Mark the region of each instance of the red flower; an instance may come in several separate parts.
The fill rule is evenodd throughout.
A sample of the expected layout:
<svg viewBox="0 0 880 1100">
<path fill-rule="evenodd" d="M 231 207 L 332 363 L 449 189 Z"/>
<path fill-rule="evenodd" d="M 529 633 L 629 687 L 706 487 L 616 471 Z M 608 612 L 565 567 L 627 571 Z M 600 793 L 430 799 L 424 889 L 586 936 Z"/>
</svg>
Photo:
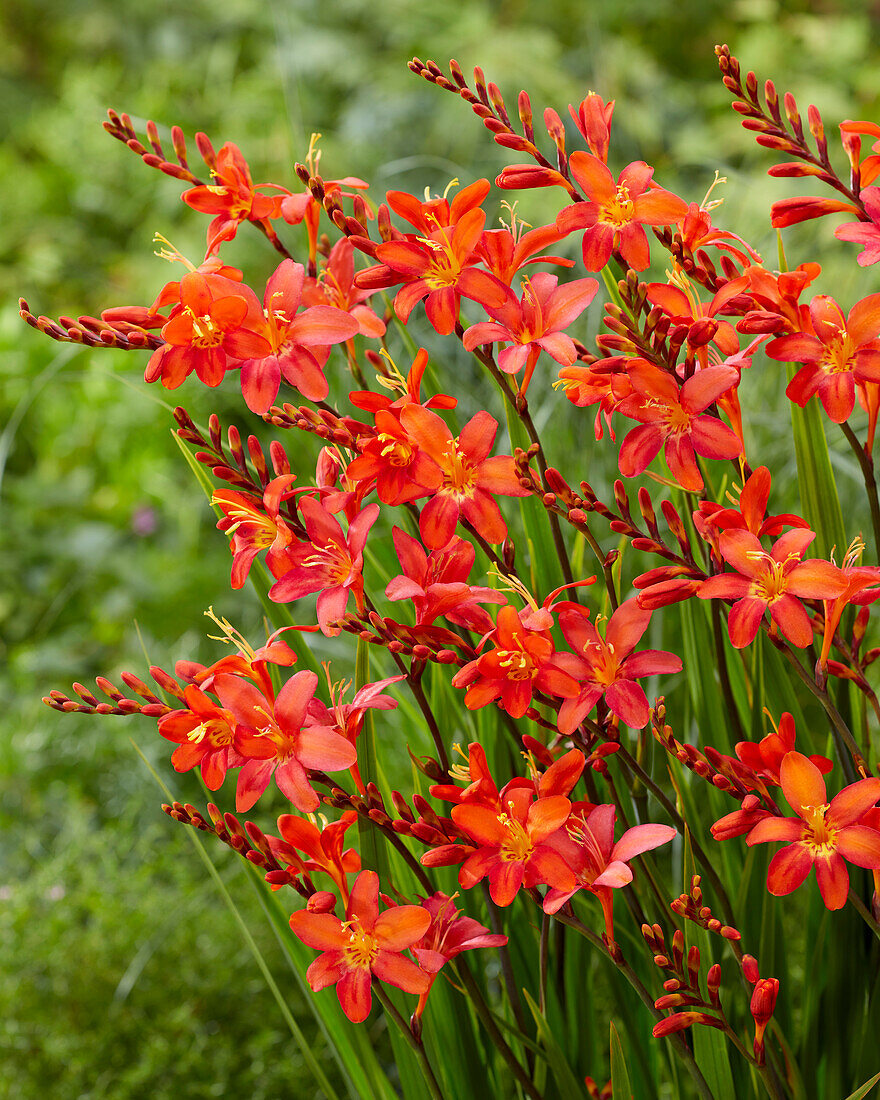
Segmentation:
<svg viewBox="0 0 880 1100">
<path fill-rule="evenodd" d="M 391 580 L 386 588 L 386 596 L 391 600 L 412 599 L 415 606 L 417 626 L 428 626 L 438 617 L 443 616 L 450 622 L 475 631 L 482 635 L 494 627 L 486 609 L 478 605 L 485 603 L 504 603 L 505 597 L 494 589 L 469 585 L 468 578 L 475 560 L 474 545 L 455 536 L 444 548 L 426 553 L 418 541 L 395 526 L 393 533 L 395 549 L 404 572 Z"/>
<path fill-rule="evenodd" d="M 498 367 L 507 374 L 517 374 L 525 365 L 525 374 L 519 390 L 525 394 L 541 350 L 566 367 L 578 358 L 575 343 L 564 332 L 592 301 L 598 289 L 598 283 L 593 279 L 578 280 L 558 286 L 558 277 L 540 271 L 529 280 L 523 280 L 523 294 L 519 303 L 512 296 L 496 308 L 486 307 L 495 322 L 484 322 L 471 326 L 463 336 L 464 347 L 470 351 L 479 345 L 496 342 L 512 343 L 498 354 Z"/>
<path fill-rule="evenodd" d="M 403 323 L 407 322 L 414 306 L 424 298 L 428 320 L 439 334 L 447 335 L 452 332 L 458 319 L 461 296 L 472 299 L 487 307 L 500 306 L 511 291 L 493 275 L 474 267 L 481 259 L 475 251 L 485 222 L 485 211 L 470 208 L 453 226 L 439 226 L 425 237 L 390 241 L 374 246 L 375 255 L 381 264 L 357 274 L 354 285 L 362 288 L 377 289 L 405 283 L 394 299 L 394 308 Z"/>
<path fill-rule="evenodd" d="M 330 637 L 340 632 L 334 624 L 344 615 L 350 592 L 354 594 L 359 610 L 363 610 L 363 549 L 370 529 L 379 516 L 379 506 L 374 503 L 365 507 L 350 524 L 347 535 L 343 534 L 341 526 L 325 507 L 310 497 L 304 495 L 298 503 L 310 542 L 291 548 L 290 553 L 295 565 L 272 586 L 268 596 L 275 602 L 289 602 L 316 591 L 320 592 L 317 602 L 317 619 L 323 633 Z"/>
<path fill-rule="evenodd" d="M 615 807 L 609 804 L 594 807 L 588 812 L 580 811 L 572 814 L 563 830 L 556 834 L 551 843 L 575 874 L 577 883 L 569 891 L 551 887 L 544 900 L 543 908 L 546 913 L 554 914 L 579 890 L 586 889 L 597 895 L 602 905 L 609 942 L 614 940 L 612 890 L 629 884 L 634 878 L 628 862 L 636 856 L 671 841 L 676 834 L 675 828 L 658 824 L 643 824 L 626 830 L 618 841 L 614 843 Z"/>
<path fill-rule="evenodd" d="M 841 909 L 846 901 L 850 881 L 845 860 L 870 869 L 880 869 L 880 832 L 858 823 L 864 814 L 880 799 L 880 779 L 868 778 L 849 785 L 828 803 L 825 782 L 819 769 L 802 754 L 794 751 L 786 755 L 779 769 L 783 794 L 797 815 L 793 818 L 767 817 L 754 827 L 747 838 L 747 845 L 771 841 L 788 841 L 787 845 L 776 853 L 770 863 L 767 881 L 769 891 L 776 896 L 786 895 L 800 886 L 814 866 L 824 903 L 829 910 Z"/>
<path fill-rule="evenodd" d="M 627 360 L 622 355 L 598 360 L 589 366 L 582 363 L 577 363 L 559 370 L 557 381 L 553 383 L 553 389 L 562 388 L 569 401 L 579 407 L 588 407 L 594 404 L 598 405 L 594 422 L 594 435 L 597 441 L 603 438 L 605 425 L 613 441 L 617 439 L 611 424 L 611 416 L 623 398 L 632 394 L 632 385 L 627 374 L 620 369 Z"/>
<path fill-rule="evenodd" d="M 173 309 L 161 332 L 166 343 L 152 354 L 145 371 L 145 380 L 151 383 L 161 378 L 163 386 L 176 389 L 193 370 L 207 386 L 219 386 L 227 369 L 252 356 L 266 355 L 270 348 L 265 332 L 265 323 L 258 301 L 250 288 L 223 276 L 190 271 L 175 286 L 179 291 L 179 305 Z"/>
<path fill-rule="evenodd" d="M 236 797 L 236 808 L 239 813 L 250 809 L 268 785 L 273 775 L 280 790 L 302 812 L 312 812 L 320 806 L 319 797 L 309 781 L 307 769 L 326 771 L 344 770 L 355 764 L 357 755 L 352 744 L 330 728 L 306 724 L 308 707 L 318 683 L 318 675 L 305 669 L 291 677 L 273 701 L 248 682 L 236 676 L 222 674 L 215 677 L 213 689 L 240 726 L 255 735 L 240 751 L 249 759 L 239 774 Z"/>
<path fill-rule="evenodd" d="M 495 628 L 486 640 L 491 641 L 495 648 L 466 665 L 451 679 L 454 687 L 466 687 L 465 704 L 469 710 L 478 709 L 499 698 L 502 709 L 515 718 L 522 717 L 530 705 L 534 690 L 541 690 L 558 697 L 568 698 L 577 694 L 578 682 L 561 664 L 556 655 L 551 634 L 552 616 L 545 614 L 548 622 L 539 628 L 525 626 L 516 608 L 509 604 L 499 609 Z"/>
<path fill-rule="evenodd" d="M 521 486 L 511 455 L 488 457 L 499 425 L 487 411 L 479 411 L 464 427 L 456 439 L 441 418 L 421 405 L 406 404 L 400 412 L 401 424 L 418 446 L 432 459 L 442 476 L 441 484 L 425 485 L 433 495 L 420 514 L 420 531 L 423 542 L 431 549 L 440 549 L 450 541 L 460 518 L 467 520 L 488 543 L 500 543 L 507 536 L 507 526 L 493 495 L 528 496 L 530 490 Z"/>
<path fill-rule="evenodd" d="M 804 365 L 793 377 L 786 390 L 787 397 L 802 407 L 817 393 L 829 417 L 836 423 L 844 422 L 853 412 L 856 383 L 880 382 L 880 342 L 876 338 L 880 332 L 880 294 L 873 294 L 855 304 L 845 319 L 835 300 L 827 295 L 814 296 L 809 309 L 812 330 L 789 334 L 773 340 L 766 346 L 766 354 L 775 360 L 800 362 Z"/>
<path fill-rule="evenodd" d="M 570 114 L 578 129 L 586 141 L 591 153 L 603 162 L 607 163 L 610 140 L 610 130 L 615 103 L 614 99 L 605 103 L 598 94 L 591 92 L 580 103 L 577 112 L 569 105 Z"/>
<path fill-rule="evenodd" d="M 587 611 L 575 605 L 570 605 L 559 612 L 559 623 L 565 637 L 578 659 L 577 665 L 566 664 L 566 669 L 574 674 L 582 687 L 578 695 L 564 699 L 559 711 L 558 728 L 565 735 L 572 733 L 603 696 L 609 709 L 628 726 L 641 729 L 648 723 L 649 709 L 645 693 L 635 681 L 641 677 L 682 671 L 682 663 L 678 656 L 664 651 L 648 650 L 632 653 L 650 623 L 651 612 L 640 607 L 634 598 L 620 605 L 608 621 L 604 640 L 589 620 Z"/>
<path fill-rule="evenodd" d="M 600 271 L 608 261 L 614 249 L 619 250 L 624 260 L 636 271 L 644 270 L 650 264 L 650 249 L 643 225 L 658 225 L 676 223 L 687 213 L 687 205 L 682 199 L 663 189 L 650 187 L 653 168 L 641 161 L 631 163 L 623 169 L 616 184 L 607 166 L 597 157 L 577 150 L 568 158 L 571 173 L 590 201 L 576 203 L 561 211 L 557 218 L 557 228 L 566 235 L 580 229 L 586 229 L 583 239 L 583 260 L 587 271 Z"/>
<path fill-rule="evenodd" d="M 295 541 L 295 536 L 279 513 L 282 501 L 290 495 L 287 491 L 296 476 L 289 474 L 274 478 L 266 485 L 261 506 L 254 495 L 227 489 L 217 489 L 212 496 L 211 503 L 221 508 L 224 517 L 217 524 L 218 528 L 231 536 L 231 548 L 233 555 L 231 583 L 235 590 L 244 585 L 254 558 L 263 550 L 267 550 L 266 564 L 273 576 L 277 578 L 293 565 L 287 548 Z"/>
<path fill-rule="evenodd" d="M 207 249 L 209 255 L 218 250 L 222 242 L 233 238 L 242 220 L 249 220 L 262 225 L 271 232 L 271 219 L 279 217 L 283 195 L 269 196 L 258 193 L 260 188 L 272 188 L 287 194 L 286 189 L 274 184 L 253 185 L 249 168 L 237 145 L 228 141 L 219 150 L 211 173 L 215 181 L 213 185 L 200 185 L 183 193 L 181 197 L 192 209 L 215 215 L 207 231 Z"/>
<path fill-rule="evenodd" d="M 817 665 L 818 669 L 823 670 L 827 667 L 828 659 L 834 635 L 846 607 L 852 605 L 865 605 L 875 602 L 880 596 L 880 568 L 873 566 L 860 566 L 860 559 L 865 546 L 860 538 L 856 537 L 845 554 L 841 568 L 841 572 L 846 582 L 846 588 L 834 598 L 824 600 L 825 625 L 822 648 Z"/>
<path fill-rule="evenodd" d="M 501 934 L 493 934 L 474 919 L 466 916 L 453 905 L 453 898 L 441 892 L 437 892 L 430 897 L 421 900 L 421 906 L 431 915 L 431 924 L 424 935 L 411 949 L 421 968 L 431 976 L 428 990 L 421 995 L 414 1016 L 419 1017 L 423 1013 L 430 989 L 437 975 L 445 964 L 465 951 L 488 947 L 499 947 L 507 944 L 508 937 Z"/>
<path fill-rule="evenodd" d="M 509 906 L 522 885 L 529 887 L 545 884 L 563 890 L 574 889 L 575 875 L 547 840 L 568 820 L 571 804 L 566 797 L 559 795 L 536 798 L 531 789 L 520 787 L 506 790 L 502 811 L 472 803 L 463 803 L 453 807 L 451 815 L 455 823 L 476 848 L 466 859 L 459 872 L 459 884 L 468 890 L 488 875 L 490 894 L 496 905 Z"/>
<path fill-rule="evenodd" d="M 376 338 L 384 335 L 386 326 L 373 310 L 362 303 L 376 292 L 357 288 L 354 284 L 354 249 L 348 238 L 342 238 L 332 248 L 323 271 L 317 279 L 307 278 L 304 283 L 302 301 L 307 306 L 327 305 L 348 312 L 358 323 L 358 332 L 363 335 Z"/>
<path fill-rule="evenodd" d="M 701 414 L 738 381 L 737 371 L 720 366 L 699 370 L 680 387 L 672 376 L 644 360 L 634 359 L 628 371 L 634 393 L 619 403 L 618 410 L 643 424 L 628 434 L 621 447 L 618 466 L 625 477 L 636 477 L 644 471 L 662 446 L 670 473 L 683 488 L 693 491 L 703 490 L 703 481 L 696 462 L 695 453 L 714 459 L 736 458 L 742 451 L 740 440 L 732 430 L 715 417 Z"/>
<path fill-rule="evenodd" d="M 248 358 L 242 365 L 242 392 L 250 410 L 260 413 L 266 412 L 276 398 L 282 377 L 311 401 L 323 400 L 328 394 L 328 384 L 322 370 L 329 355 L 330 346 L 347 340 L 359 331 L 359 322 L 349 313 L 328 305 L 314 305 L 297 314 L 302 300 L 305 275 L 303 266 L 287 258 L 278 267 L 268 281 L 263 300 L 269 346 L 265 353 Z"/>
<path fill-rule="evenodd" d="M 793 514 L 766 515 L 772 476 L 766 467 L 762 466 L 755 469 L 745 482 L 739 494 L 738 507 L 725 508 L 715 502 L 701 501 L 695 519 L 702 533 L 704 525 L 724 530 L 731 529 L 747 530 L 757 537 L 780 535 L 784 526 L 806 528 L 807 524 L 801 517 Z"/>
<path fill-rule="evenodd" d="M 550 245 L 555 244 L 565 237 L 560 233 L 555 224 L 537 227 L 521 233 L 523 223 L 517 221 L 511 212 L 511 226 L 495 230 L 484 230 L 475 250 L 488 270 L 507 286 L 511 286 L 518 271 L 528 263 L 552 263 L 558 266 L 573 267 L 574 261 L 560 256 L 535 254 Z"/>
<path fill-rule="evenodd" d="M 355 1023 L 365 1021 L 371 1009 L 371 982 L 373 976 L 406 992 L 421 994 L 428 990 L 432 978 L 401 953 L 422 938 L 431 923 L 431 914 L 420 906 L 408 905 L 392 907 L 380 913 L 378 905 L 379 887 L 378 877 L 372 870 L 361 871 L 354 884 L 346 908 L 345 923 L 331 913 L 298 911 L 290 917 L 291 929 L 303 943 L 323 953 L 309 966 L 306 977 L 314 992 L 335 983 L 340 1004 L 347 1017 Z"/>
<path fill-rule="evenodd" d="M 787 639 L 801 649 L 809 644 L 813 635 L 808 614 L 797 597 L 820 599 L 839 595 L 847 585 L 840 570 L 829 562 L 818 559 L 801 560 L 804 550 L 816 537 L 814 532 L 807 530 L 792 530 L 781 536 L 767 554 L 751 531 L 729 530 L 722 533 L 719 543 L 722 556 L 737 572 L 716 575 L 705 580 L 696 594 L 702 599 L 731 598 L 735 600 L 728 619 L 728 629 L 731 642 L 736 648 L 744 648 L 754 640 L 766 610 Z"/>
<path fill-rule="evenodd" d="M 355 746 L 363 728 L 365 712 L 370 709 L 391 710 L 397 708 L 398 702 L 391 696 L 383 693 L 383 689 L 404 679 L 402 674 L 376 682 L 366 684 L 359 688 L 350 702 L 343 702 L 344 697 L 351 685 L 351 681 L 333 683 L 330 677 L 330 665 L 328 661 L 323 665 L 328 681 L 328 689 L 331 702 L 330 709 L 317 697 L 310 700 L 308 713 L 310 723 L 331 728 Z M 349 771 L 361 793 L 365 789 L 356 762 Z"/>
<path fill-rule="evenodd" d="M 352 848 L 343 851 L 344 834 L 357 819 L 356 811 L 346 811 L 337 822 L 331 822 L 320 829 L 310 820 L 298 816 L 286 814 L 278 817 L 278 827 L 281 833 L 281 838 L 269 837 L 270 846 L 274 855 L 308 873 L 319 871 L 329 874 L 340 893 L 344 905 L 348 900 L 348 875 L 361 870 L 359 854 Z M 304 853 L 309 859 L 302 862 L 296 851 Z"/>
<path fill-rule="evenodd" d="M 446 196 L 421 200 L 411 194 L 401 191 L 390 191 L 386 193 L 386 200 L 393 211 L 412 225 L 418 232 L 429 236 L 438 229 L 454 227 L 465 215 L 480 207 L 490 189 L 489 180 L 482 178 L 458 191 L 450 203 Z M 459 182 L 455 180 L 448 186 L 447 191 Z"/>
<path fill-rule="evenodd" d="M 234 716 L 229 710 L 219 706 L 195 685 L 188 685 L 183 694 L 188 709 L 176 710 L 163 716 L 158 722 L 158 733 L 178 745 L 171 758 L 175 771 L 186 772 L 199 765 L 205 785 L 211 790 L 219 790 L 230 766 L 235 766 L 236 754 L 252 739 L 248 733 L 237 729 Z"/>
<path fill-rule="evenodd" d="M 796 734 L 793 716 L 786 712 L 781 715 L 778 728 L 766 736 L 758 744 L 746 741 L 737 743 L 735 747 L 736 754 L 743 763 L 759 776 L 776 785 L 780 785 L 780 767 L 785 756 L 794 749 Z M 824 775 L 832 770 L 832 763 L 828 758 L 818 755 L 812 755 L 807 758 Z"/>
</svg>

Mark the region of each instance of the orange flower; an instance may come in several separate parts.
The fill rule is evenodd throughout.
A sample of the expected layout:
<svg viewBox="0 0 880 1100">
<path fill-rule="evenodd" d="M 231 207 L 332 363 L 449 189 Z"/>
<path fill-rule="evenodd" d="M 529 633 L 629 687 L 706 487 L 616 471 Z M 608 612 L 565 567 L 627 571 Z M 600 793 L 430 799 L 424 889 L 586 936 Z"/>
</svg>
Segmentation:
<svg viewBox="0 0 880 1100">
<path fill-rule="evenodd" d="M 687 214 L 688 206 L 681 198 L 660 188 L 650 188 L 653 168 L 640 160 L 625 166 L 616 183 L 606 165 L 598 157 L 576 150 L 569 159 L 571 173 L 590 201 L 576 203 L 563 210 L 557 217 L 557 228 L 566 234 L 585 228 L 583 240 L 583 261 L 588 271 L 600 271 L 609 260 L 614 249 L 618 249 L 626 262 L 636 271 L 644 270 L 650 263 L 650 249 L 643 226 L 677 223 Z"/>
<path fill-rule="evenodd" d="M 559 665 L 550 631 L 552 617 L 547 615 L 547 625 L 542 629 L 528 628 L 512 604 L 499 609 L 495 630 L 488 636 L 496 647 L 463 667 L 451 680 L 454 687 L 466 687 L 465 704 L 469 710 L 478 709 L 498 698 L 502 709 L 515 718 L 522 717 L 530 705 L 534 690 L 542 690 L 557 697 L 568 698 L 578 695 L 579 682 Z"/>
<path fill-rule="evenodd" d="M 357 1023 L 366 1020 L 371 1008 L 371 983 L 374 976 L 409 993 L 424 994 L 431 984 L 431 977 L 401 953 L 423 937 L 431 924 L 431 914 L 420 906 L 408 905 L 392 907 L 380 913 L 378 905 L 379 883 L 375 872 L 366 869 L 360 873 L 351 890 L 344 922 L 332 913 L 299 911 L 290 917 L 291 929 L 304 944 L 323 952 L 309 967 L 306 975 L 313 992 L 335 983 L 340 1004 L 347 1017 Z"/>
<path fill-rule="evenodd" d="M 529 496 L 529 489 L 523 488 L 510 455 L 489 456 L 499 425 L 485 409 L 472 417 L 456 439 L 441 418 L 422 406 L 410 403 L 403 407 L 400 414 L 402 427 L 417 445 L 432 461 L 432 468 L 439 468 L 442 478 L 439 487 L 433 479 L 424 487 L 434 494 L 420 515 L 420 531 L 422 540 L 429 549 L 440 549 L 450 542 L 460 518 L 467 520 L 488 543 L 500 543 L 507 535 L 507 527 L 494 495 Z"/>
<path fill-rule="evenodd" d="M 766 610 L 788 640 L 800 649 L 809 645 L 813 635 L 809 616 L 797 597 L 817 599 L 837 596 L 846 589 L 847 582 L 840 569 L 829 562 L 818 559 L 801 560 L 803 553 L 815 537 L 815 532 L 801 529 L 787 532 L 777 540 L 769 553 L 764 551 L 759 541 L 751 532 L 743 530 L 726 530 L 720 537 L 720 553 L 738 572 L 714 575 L 704 582 L 697 593 L 700 599 L 731 598 L 735 600 L 728 619 L 728 630 L 731 642 L 737 648 L 744 648 L 754 640 Z"/>
<path fill-rule="evenodd" d="M 829 910 L 838 910 L 845 904 L 850 884 L 845 860 L 869 869 L 880 869 L 880 832 L 859 822 L 880 798 L 880 779 L 868 778 L 849 785 L 828 803 L 825 782 L 819 769 L 803 754 L 793 751 L 785 756 L 780 767 L 780 778 L 783 794 L 797 815 L 793 818 L 767 817 L 756 824 L 747 837 L 747 845 L 780 840 L 790 842 L 775 854 L 769 865 L 767 883 L 769 891 L 776 896 L 786 895 L 800 886 L 814 866 L 823 901 Z"/>
</svg>

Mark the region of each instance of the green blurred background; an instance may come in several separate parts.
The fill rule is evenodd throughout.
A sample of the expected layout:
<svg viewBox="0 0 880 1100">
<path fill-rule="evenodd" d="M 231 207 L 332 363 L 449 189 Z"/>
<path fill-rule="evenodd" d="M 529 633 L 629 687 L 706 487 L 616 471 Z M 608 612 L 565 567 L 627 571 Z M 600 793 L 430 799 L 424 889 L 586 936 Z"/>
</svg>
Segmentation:
<svg viewBox="0 0 880 1100">
<path fill-rule="evenodd" d="M 880 118 L 880 10 L 876 4 L 766 0 L 627 0 L 615 5 L 574 0 L 486 0 L 430 5 L 417 0 L 237 0 L 145 3 L 141 0 L 26 0 L 0 9 L 0 774 L 0 1098 L 244 1097 L 265 1100 L 313 1095 L 276 1005 L 261 983 L 236 926 L 182 830 L 160 812 L 161 793 L 129 741 L 132 736 L 181 799 L 201 799 L 193 776 L 175 776 L 150 721 L 58 716 L 38 702 L 49 689 L 187 656 L 213 659 L 202 611 L 210 604 L 255 637 L 262 627 L 256 598 L 226 588 L 230 560 L 225 541 L 170 436 L 170 407 L 179 400 L 201 421 L 212 411 L 242 422 L 233 391 L 209 392 L 191 383 L 173 395 L 143 385 L 143 357 L 56 345 L 21 324 L 15 303 L 22 293 L 36 312 L 74 314 L 151 300 L 170 273 L 150 242 L 158 229 L 191 257 L 202 251 L 205 221 L 182 206 L 176 181 L 150 171 L 100 129 L 108 105 L 144 120 L 239 143 L 257 179 L 293 185 L 292 163 L 304 157 L 311 131 L 321 131 L 325 176 L 362 175 L 379 197 L 386 188 L 442 190 L 453 175 L 467 183 L 510 162 L 462 102 L 419 81 L 405 67 L 410 56 L 481 65 L 513 104 L 521 86 L 530 92 L 537 117 L 546 104 L 563 114 L 590 89 L 617 100 L 611 161 L 649 160 L 663 184 L 698 202 L 718 168 L 728 179 L 716 221 L 744 234 L 775 263 L 768 203 L 793 190 L 764 176 L 770 159 L 740 127 L 717 75 L 713 46 L 725 40 L 745 65 L 823 111 L 829 131 L 844 117 Z M 825 278 L 842 302 L 852 297 L 855 265 L 837 262 L 825 221 L 801 227 L 787 237 L 790 263 L 829 251 Z M 272 966 L 281 961 L 236 861 L 215 852 L 220 873 L 228 881 Z M 227 254 L 258 282 L 274 267 L 274 255 L 258 234 L 242 233 Z M 752 429 L 768 428 L 762 458 L 786 461 L 770 430 L 777 397 L 755 404 Z M 586 451 L 591 435 L 567 411 L 559 445 Z M 532 195 L 519 208 L 528 221 L 552 217 L 551 198 Z M 845 482 L 854 473 L 846 454 L 834 452 Z M 548 397 L 536 414 L 545 419 L 561 399 Z"/>
</svg>

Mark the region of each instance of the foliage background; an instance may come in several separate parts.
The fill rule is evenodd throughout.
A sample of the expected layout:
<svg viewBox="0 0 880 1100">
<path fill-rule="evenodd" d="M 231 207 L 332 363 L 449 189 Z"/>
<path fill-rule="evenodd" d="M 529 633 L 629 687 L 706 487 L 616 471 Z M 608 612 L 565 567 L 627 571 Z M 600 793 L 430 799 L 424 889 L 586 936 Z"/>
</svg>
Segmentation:
<svg viewBox="0 0 880 1100">
<path fill-rule="evenodd" d="M 304 158 L 311 130 L 321 130 L 325 174 L 363 176 L 379 196 L 388 187 L 443 190 L 450 177 L 494 176 L 506 159 L 464 104 L 418 81 L 405 67 L 411 55 L 481 65 L 511 100 L 524 85 L 537 112 L 550 103 L 562 113 L 591 89 L 617 100 L 613 160 L 647 159 L 665 185 L 699 201 L 718 168 L 728 179 L 721 222 L 744 234 L 771 258 L 776 250 L 767 212 L 781 185 L 764 177 L 768 160 L 741 129 L 717 76 L 713 45 L 725 40 L 746 66 L 821 108 L 829 126 L 844 117 L 880 118 L 879 12 L 872 3 L 690 0 L 585 4 L 580 0 L 475 0 L 441 7 L 410 0 L 193 1 L 186 5 L 125 0 L 28 0 L 0 11 L 0 703 L 0 1096 L 82 1098 L 246 1096 L 264 1100 L 299 1094 L 304 1075 L 276 1006 L 256 975 L 237 928 L 183 834 L 157 809 L 162 796 L 129 742 L 132 735 L 181 798 L 200 797 L 194 778 L 174 776 L 149 724 L 56 715 L 38 702 L 50 688 L 152 662 L 170 667 L 179 655 L 211 659 L 201 613 L 210 603 L 252 635 L 262 629 L 255 599 L 224 590 L 230 555 L 169 434 L 170 405 L 182 400 L 196 418 L 232 416 L 235 394 L 186 387 L 176 395 L 145 388 L 136 357 L 54 345 L 21 325 L 16 296 L 47 314 L 94 312 L 110 304 L 149 302 L 169 275 L 150 244 L 157 228 L 192 256 L 203 247 L 203 222 L 180 205 L 175 182 L 150 172 L 100 130 L 106 106 L 241 145 L 258 178 L 291 184 L 293 161 Z M 235 860 L 216 857 L 271 963 L 280 961 Z M 275 265 L 261 237 L 244 234 L 230 254 L 251 271 Z M 811 257 L 826 224 L 810 223 L 787 237 L 790 263 Z M 584 422 L 568 417 L 558 446 L 585 451 Z M 831 255 L 825 277 L 845 301 L 854 264 L 836 273 Z M 751 419 L 758 430 L 774 416 L 770 399 Z M 539 208 L 522 203 L 522 216 L 537 221 Z M 848 459 L 832 455 L 847 481 Z"/>
</svg>

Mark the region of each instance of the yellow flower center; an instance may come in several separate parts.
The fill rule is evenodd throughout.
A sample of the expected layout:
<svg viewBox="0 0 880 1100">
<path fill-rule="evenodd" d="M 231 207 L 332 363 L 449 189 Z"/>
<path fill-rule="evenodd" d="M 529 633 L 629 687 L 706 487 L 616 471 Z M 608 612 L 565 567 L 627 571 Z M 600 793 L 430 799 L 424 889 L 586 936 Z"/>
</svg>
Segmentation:
<svg viewBox="0 0 880 1100">
<path fill-rule="evenodd" d="M 349 933 L 349 943 L 344 949 L 344 957 L 349 967 L 359 969 L 369 969 L 379 950 L 377 939 L 362 929 L 359 918 L 355 918 L 348 923 Z"/>
<path fill-rule="evenodd" d="M 474 468 L 468 459 L 458 450 L 457 441 L 451 444 L 442 459 L 442 468 L 446 479 L 442 491 L 453 494 L 459 497 L 472 497 L 475 488 L 474 479 Z"/>
<path fill-rule="evenodd" d="M 387 433 L 379 433 L 378 442 L 382 444 L 380 453 L 383 458 L 387 458 L 392 466 L 403 467 L 409 465 L 413 456 L 413 449 L 410 444 Z"/>
<path fill-rule="evenodd" d="M 809 806 L 802 807 L 802 814 L 805 822 L 800 842 L 808 851 L 812 859 L 829 858 L 835 850 L 837 830 L 826 823 L 826 815 L 830 804 L 825 804 L 813 807 Z"/>
<path fill-rule="evenodd" d="M 455 284 L 461 274 L 462 264 L 452 249 L 445 230 L 441 230 L 442 241 L 431 238 L 417 238 L 418 242 L 429 248 L 432 253 L 432 261 L 429 270 L 423 278 L 431 290 L 438 290 Z"/>
<path fill-rule="evenodd" d="M 785 593 L 787 585 L 787 581 L 784 570 L 788 559 L 784 562 L 779 562 L 763 552 L 755 552 L 748 555 L 756 560 L 763 560 L 764 568 L 762 575 L 752 580 L 748 595 L 765 601 L 768 605 L 773 603 Z"/>
<path fill-rule="evenodd" d="M 505 813 L 500 813 L 498 819 L 505 828 L 506 835 L 500 847 L 502 862 L 522 862 L 528 859 L 534 848 L 528 834 L 522 824 Z"/>
<path fill-rule="evenodd" d="M 216 347 L 222 342 L 224 334 L 222 329 L 213 321 L 210 315 L 197 316 L 190 306 L 184 311 L 191 317 L 192 337 L 192 346 L 202 348 Z"/>
<path fill-rule="evenodd" d="M 844 329 L 825 346 L 825 351 L 819 362 L 821 369 L 828 374 L 834 374 L 852 371 L 854 364 L 854 355 L 855 351 L 852 339 Z"/>
<path fill-rule="evenodd" d="M 629 189 L 624 185 L 619 185 L 616 190 L 615 196 L 601 206 L 600 220 L 617 228 L 621 228 L 631 222 L 634 214 L 634 204 L 630 196 Z"/>
<path fill-rule="evenodd" d="M 232 731 L 226 723 L 218 719 L 210 719 L 197 726 L 187 733 L 188 741 L 198 744 L 207 738 L 209 742 L 218 748 L 232 743 Z"/>
<path fill-rule="evenodd" d="M 507 680 L 520 681 L 533 679 L 537 673 L 537 669 L 527 654 L 521 650 L 499 650 L 499 664 L 504 669 Z"/>
<path fill-rule="evenodd" d="M 334 543 L 330 542 L 324 546 L 316 549 L 314 553 L 305 558 L 302 564 L 307 567 L 324 567 L 328 572 L 326 588 L 343 584 L 348 578 L 353 564 L 350 556 L 346 550 Z"/>
</svg>

